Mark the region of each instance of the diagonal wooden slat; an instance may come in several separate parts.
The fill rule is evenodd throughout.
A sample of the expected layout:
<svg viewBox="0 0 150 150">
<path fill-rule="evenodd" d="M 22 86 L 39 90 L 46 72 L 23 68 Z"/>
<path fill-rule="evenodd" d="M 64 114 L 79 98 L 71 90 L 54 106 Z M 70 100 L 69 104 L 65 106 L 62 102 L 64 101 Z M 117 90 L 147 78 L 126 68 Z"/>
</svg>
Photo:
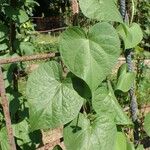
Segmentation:
<svg viewBox="0 0 150 150">
<path fill-rule="evenodd" d="M 0 59 L 0 65 L 5 64 L 13 63 L 20 62 L 30 61 L 37 60 L 42 60 L 57 57 L 55 56 L 59 56 L 59 53 L 45 53 L 43 54 L 30 55 L 26 56 L 21 56 L 8 58 Z"/>
</svg>

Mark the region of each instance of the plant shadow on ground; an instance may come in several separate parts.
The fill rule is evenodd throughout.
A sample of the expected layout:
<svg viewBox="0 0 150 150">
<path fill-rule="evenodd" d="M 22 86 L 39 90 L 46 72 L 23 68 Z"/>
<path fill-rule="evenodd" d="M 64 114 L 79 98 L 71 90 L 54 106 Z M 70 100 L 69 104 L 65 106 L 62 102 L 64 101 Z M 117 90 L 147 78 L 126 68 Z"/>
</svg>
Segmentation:
<svg viewBox="0 0 150 150">
<path fill-rule="evenodd" d="M 37 147 L 38 144 L 39 146 L 43 145 L 43 143 L 41 139 L 42 139 L 42 134 L 40 130 L 36 130 L 36 131 L 29 133 L 29 137 L 31 141 L 26 143 L 24 143 L 21 147 L 23 148 L 17 147 L 18 150 L 24 149 L 22 150 L 35 150 Z M 20 140 L 20 141 L 23 139 L 16 138 L 16 140 Z"/>
</svg>

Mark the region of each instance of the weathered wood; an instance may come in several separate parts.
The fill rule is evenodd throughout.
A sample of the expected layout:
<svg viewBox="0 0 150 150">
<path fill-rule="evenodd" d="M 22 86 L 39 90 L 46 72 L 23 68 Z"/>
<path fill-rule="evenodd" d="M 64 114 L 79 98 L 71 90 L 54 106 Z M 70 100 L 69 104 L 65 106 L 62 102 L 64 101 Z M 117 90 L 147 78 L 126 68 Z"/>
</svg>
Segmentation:
<svg viewBox="0 0 150 150">
<path fill-rule="evenodd" d="M 8 100 L 6 96 L 5 85 L 4 83 L 2 69 L 0 65 L 0 88 L 1 102 L 3 109 L 5 119 L 7 132 L 9 144 L 10 146 L 10 150 L 16 150 L 15 139 L 14 141 L 13 130 L 11 124 L 11 119 L 9 109 L 9 105 Z"/>
<path fill-rule="evenodd" d="M 59 53 L 47 53 L 45 54 L 30 55 L 26 56 L 19 57 L 21 56 L 8 58 L 2 59 L 0 59 L 0 63 L 1 65 L 4 64 L 14 63 L 19 62 L 32 61 L 37 60 L 41 60 L 51 58 L 55 58 L 53 57 L 59 56 Z"/>
</svg>

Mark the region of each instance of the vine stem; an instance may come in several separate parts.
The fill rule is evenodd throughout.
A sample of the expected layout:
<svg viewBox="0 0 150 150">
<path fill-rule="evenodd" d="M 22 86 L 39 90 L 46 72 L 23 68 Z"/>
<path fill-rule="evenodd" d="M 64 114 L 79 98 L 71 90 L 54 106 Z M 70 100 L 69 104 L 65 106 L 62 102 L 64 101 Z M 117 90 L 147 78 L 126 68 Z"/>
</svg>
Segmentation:
<svg viewBox="0 0 150 150">
<path fill-rule="evenodd" d="M 130 99 L 131 103 L 130 104 L 130 108 L 133 124 L 134 122 L 134 141 L 135 145 L 137 145 L 139 140 L 139 133 L 138 129 L 139 127 L 138 118 L 137 113 L 138 115 L 138 106 L 136 97 L 135 92 L 134 86 L 135 88 L 134 82 L 133 84 L 129 91 Z M 133 71 L 132 58 L 132 49 L 127 49 L 126 48 L 125 53 L 126 62 L 128 66 L 128 72 L 132 72 Z M 125 17 L 123 16 L 126 16 L 127 12 L 126 14 L 126 0 L 120 0 L 120 6 L 121 14 L 122 16 L 124 21 L 125 21 Z M 135 8 L 133 0 L 132 1 L 132 15 L 130 24 L 131 23 L 132 23 L 134 15 Z"/>
<path fill-rule="evenodd" d="M 8 100 L 6 96 L 5 86 L 3 76 L 2 69 L 0 65 L 0 87 L 1 101 L 2 105 L 5 118 L 7 132 L 8 138 L 9 143 L 10 147 L 11 150 L 16 150 L 15 140 L 13 134 L 13 130 L 11 124 L 11 119 L 9 111 L 9 105 Z"/>
</svg>

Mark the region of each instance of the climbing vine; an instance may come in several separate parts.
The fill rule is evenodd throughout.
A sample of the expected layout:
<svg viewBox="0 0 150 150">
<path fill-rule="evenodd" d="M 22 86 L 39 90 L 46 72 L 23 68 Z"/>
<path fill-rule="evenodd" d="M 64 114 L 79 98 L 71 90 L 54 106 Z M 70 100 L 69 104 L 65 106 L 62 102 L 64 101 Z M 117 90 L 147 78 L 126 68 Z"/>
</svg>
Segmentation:
<svg viewBox="0 0 150 150">
<path fill-rule="evenodd" d="M 127 125 L 128 128 L 134 128 L 131 120 L 123 110 L 119 104 L 115 96 L 116 91 L 128 92 L 135 80 L 135 73 L 131 70 L 129 73 L 125 63 L 119 70 L 117 83 L 114 88 L 112 88 L 111 81 L 107 78 L 121 53 L 121 45 L 120 39 L 123 40 L 125 49 L 130 49 L 135 47 L 142 39 L 143 35 L 139 25 L 135 23 L 129 24 L 124 23 L 116 4 L 116 1 L 103 0 L 99 1 L 93 0 L 80 0 L 79 3 L 81 10 L 86 17 L 100 21 L 86 31 L 79 27 L 71 27 L 62 34 L 60 38 L 60 46 L 59 51 L 63 62 L 67 68 L 67 74 L 63 75 L 63 71 L 59 62 L 51 61 L 40 65 L 38 69 L 30 75 L 27 84 L 27 94 L 30 107 L 30 118 L 31 128 L 35 130 L 43 128 L 54 128 L 65 125 L 64 130 L 64 141 L 66 148 L 75 150 L 77 149 L 88 150 L 92 149 L 96 150 L 101 149 L 101 150 L 118 149 L 134 149 L 133 143 L 128 141 L 125 135 L 124 129 Z M 113 26 L 111 22 L 116 22 L 117 26 Z M 124 140 L 124 143 L 120 144 L 120 140 Z"/>
<path fill-rule="evenodd" d="M 132 116 L 132 110 L 125 112 L 124 109 L 117 98 L 116 93 L 127 93 L 132 90 L 136 75 L 133 69 L 131 71 L 128 61 L 119 68 L 117 75 L 117 81 L 114 85 L 109 77 L 120 55 L 129 51 L 138 45 L 144 36 L 139 25 L 134 22 L 125 21 L 124 9 L 120 14 L 116 0 L 79 0 L 79 5 L 82 12 L 86 17 L 92 20 L 96 20 L 94 25 L 88 28 L 82 28 L 78 26 L 69 27 L 61 35 L 59 41 L 59 51 L 60 55 L 53 55 L 57 57 L 40 64 L 38 68 L 28 75 L 26 90 L 26 101 L 19 94 L 19 90 L 16 94 L 14 90 L 10 91 L 8 88 L 11 84 L 7 85 L 6 90 L 10 97 L 13 95 L 13 101 L 11 98 L 10 102 L 16 107 L 11 110 L 11 104 L 10 107 L 10 111 L 12 119 L 14 135 L 18 149 L 36 149 L 41 143 L 41 129 L 53 129 L 59 127 L 63 127 L 63 138 L 65 146 L 67 150 L 144 150 L 143 145 L 137 140 L 135 144 L 135 137 L 130 131 L 135 131 L 135 121 Z M 7 30 L 7 19 L 19 23 L 15 26 L 28 22 L 28 17 L 25 5 L 21 3 L 17 8 L 9 9 L 7 3 L 0 2 L 0 7 L 3 8 L 2 15 L 6 15 L 4 21 L 1 21 L 2 31 L 1 42 L 6 47 L 2 50 L 7 50 L 9 38 L 4 30 Z M 5 128 L 4 117 L 1 126 L 0 136 L 1 142 L 1 149 L 4 150 L 11 149 L 7 141 L 6 126 Z M 150 132 L 149 123 L 150 123 L 149 114 L 148 114 L 145 119 L 144 129 L 148 136 Z M 19 51 L 19 55 L 29 54 L 25 51 Z M 8 70 L 4 69 L 3 74 L 7 77 Z M 26 44 L 24 46 L 23 50 L 26 50 Z M 16 101 L 15 97 L 20 97 Z M 131 16 L 133 21 L 133 12 Z"/>
</svg>

